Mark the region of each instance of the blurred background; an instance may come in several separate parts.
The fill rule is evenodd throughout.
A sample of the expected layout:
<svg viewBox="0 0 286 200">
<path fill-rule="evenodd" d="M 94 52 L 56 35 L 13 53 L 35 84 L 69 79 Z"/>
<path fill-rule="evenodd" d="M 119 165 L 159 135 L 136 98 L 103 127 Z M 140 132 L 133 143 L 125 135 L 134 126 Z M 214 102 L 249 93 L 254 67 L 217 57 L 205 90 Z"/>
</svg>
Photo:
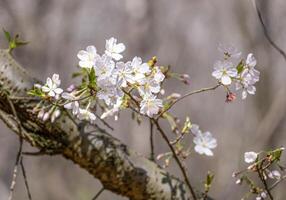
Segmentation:
<svg viewBox="0 0 286 200">
<path fill-rule="evenodd" d="M 245 101 L 240 100 L 240 94 L 236 101 L 229 104 L 225 102 L 225 90 L 220 89 L 188 98 L 172 109 L 182 120 L 188 115 L 193 123 L 199 124 L 203 131 L 210 130 L 219 141 L 213 157 L 194 155 L 188 160 L 188 166 L 192 181 L 197 185 L 202 185 L 201 181 L 209 170 L 215 173 L 215 181 L 210 193 L 215 199 L 240 199 L 247 188 L 235 185 L 235 180 L 231 177 L 232 173 L 246 166 L 243 161 L 243 152 L 248 151 L 258 151 L 286 145 L 286 63 L 282 56 L 270 46 L 264 35 L 255 10 L 250 0 L 175 0 L 111 0 L 107 1 L 93 0 L 24 0 L 0 0 L 0 26 L 11 32 L 20 34 L 30 44 L 15 50 L 15 56 L 18 61 L 37 77 L 42 80 L 54 73 L 59 73 L 65 87 L 72 81 L 71 73 L 76 70 L 77 60 L 76 53 L 88 45 L 95 45 L 99 51 L 104 52 L 105 40 L 113 36 L 126 45 L 127 49 L 124 54 L 126 60 L 138 55 L 146 61 L 156 54 L 160 65 L 171 65 L 173 70 L 182 73 L 188 73 L 192 79 L 189 87 L 177 81 L 170 81 L 165 87 L 167 94 L 177 92 L 182 94 L 194 89 L 214 85 L 215 81 L 211 74 L 214 62 L 221 58 L 217 48 L 219 43 L 232 44 L 242 51 L 244 57 L 252 51 L 258 60 L 258 68 L 261 72 L 261 79 L 257 86 L 257 95 L 248 97 Z M 33 198 L 37 200 L 90 200 L 100 188 L 100 182 L 71 162 L 59 156 L 43 156 L 41 157 L 28 157 L 24 160 Z M 143 155 L 149 156 L 149 134 L 146 130 L 149 124 L 145 121 L 139 126 L 130 120 L 130 113 L 122 113 L 119 122 L 109 121 L 115 128 L 112 134 Z M 0 140 L 0 199 L 7 199 L 18 145 L 18 138 L 1 123 Z M 286 0 L 259 0 L 259 6 L 270 34 L 282 49 L 286 49 Z M 27 199 L 22 177 L 19 174 L 15 192 L 15 200 Z M 155 149 L 157 154 L 168 151 L 159 135 L 155 139 Z M 285 199 L 286 194 L 285 189 L 286 184 L 282 184 L 274 191 L 277 199 Z M 98 199 L 126 199 L 106 191 Z M 168 169 L 179 177 L 181 173 L 172 164 Z M 0 48 L 8 47 L 3 35 L 0 38 Z M 25 150 L 32 150 L 26 143 Z"/>
</svg>

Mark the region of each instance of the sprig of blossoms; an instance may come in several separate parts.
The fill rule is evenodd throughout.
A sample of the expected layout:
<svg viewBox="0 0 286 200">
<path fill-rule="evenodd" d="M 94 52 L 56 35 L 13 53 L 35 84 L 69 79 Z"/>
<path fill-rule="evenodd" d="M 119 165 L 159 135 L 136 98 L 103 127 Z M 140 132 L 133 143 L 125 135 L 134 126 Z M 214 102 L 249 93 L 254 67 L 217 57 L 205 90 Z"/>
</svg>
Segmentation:
<svg viewBox="0 0 286 200">
<path fill-rule="evenodd" d="M 265 199 L 271 195 L 271 190 L 275 188 L 285 177 L 286 179 L 285 172 L 285 167 L 281 165 L 280 161 L 283 153 L 284 149 L 283 147 L 268 151 L 254 152 L 255 151 L 244 152 L 244 162 L 249 165 L 244 169 L 238 172 L 233 173 L 233 177 L 236 178 L 236 184 L 240 185 L 244 183 L 244 184 L 248 185 L 249 189 L 245 196 L 249 197 L 252 193 L 254 195 L 256 200 L 260 200 Z M 257 182 L 257 178 L 260 180 L 260 183 Z M 258 177 L 254 179 L 255 176 Z M 263 185 L 263 187 L 260 186 Z"/>
<path fill-rule="evenodd" d="M 96 119 L 95 110 L 97 105 L 103 109 L 102 118 L 110 116 L 117 116 L 119 111 L 127 107 L 132 107 L 142 114 L 151 117 L 158 114 L 163 105 L 163 101 L 158 98 L 162 83 L 166 77 L 160 67 L 142 61 L 140 57 L 136 56 L 130 61 L 124 62 L 120 60 L 123 58 L 122 54 L 126 46 L 122 43 L 117 43 L 117 39 L 111 38 L 106 41 L 105 50 L 103 54 L 99 54 L 95 46 L 89 46 L 84 50 L 80 50 L 77 55 L 79 62 L 78 64 L 81 70 L 78 74 L 82 75 L 82 83 L 77 87 L 73 87 L 72 91 L 68 90 L 64 92 L 60 87 L 60 80 L 58 75 L 54 74 L 52 78 L 48 78 L 46 84 L 31 92 L 34 95 L 41 96 L 42 98 L 51 97 L 48 101 L 53 101 L 53 105 L 70 110 L 72 114 L 77 116 L 80 120 L 84 120 L 92 122 Z M 40 115 L 42 119 L 46 115 Z M 135 104 L 139 107 L 134 107 Z"/>
<path fill-rule="evenodd" d="M 227 96 L 227 103 L 233 100 L 236 98 L 228 98 L 231 97 L 235 97 L 234 93 L 230 91 L 231 84 L 234 83 L 236 91 L 242 90 L 242 99 L 246 98 L 248 94 L 254 95 L 256 91 L 255 83 L 259 81 L 260 72 L 255 69 L 257 62 L 253 54 L 251 53 L 248 54 L 246 59 L 241 59 L 241 53 L 235 47 L 231 46 L 226 46 L 220 45 L 219 49 L 223 54 L 225 58 L 221 61 L 216 61 L 214 65 L 214 70 L 211 75 L 214 77 L 223 85 L 229 90 Z"/>
</svg>

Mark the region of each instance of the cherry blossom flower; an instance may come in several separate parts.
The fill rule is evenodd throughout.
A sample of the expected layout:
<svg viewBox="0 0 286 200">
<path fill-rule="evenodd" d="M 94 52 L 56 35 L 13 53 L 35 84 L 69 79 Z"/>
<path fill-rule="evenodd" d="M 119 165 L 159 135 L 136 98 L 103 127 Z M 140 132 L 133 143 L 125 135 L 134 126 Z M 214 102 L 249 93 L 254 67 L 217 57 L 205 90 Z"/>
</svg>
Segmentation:
<svg viewBox="0 0 286 200">
<path fill-rule="evenodd" d="M 234 67 L 232 62 L 226 61 L 216 61 L 214 65 L 214 70 L 212 74 L 212 76 L 213 76 L 220 81 L 224 85 L 230 85 L 232 81 L 232 78 L 237 76 L 237 69 L 235 68 Z"/>
<path fill-rule="evenodd" d="M 55 97 L 63 92 L 63 91 L 59 86 L 61 82 L 59 79 L 59 75 L 57 74 L 53 74 L 52 78 L 48 77 L 45 85 L 41 87 L 42 91 L 49 94 L 48 95 L 48 96 Z"/>
<path fill-rule="evenodd" d="M 154 68 L 154 72 L 153 77 L 154 81 L 158 82 L 156 83 L 161 83 L 165 78 L 165 76 L 162 72 L 159 67 L 155 66 Z"/>
<path fill-rule="evenodd" d="M 149 65 L 146 63 L 142 63 L 142 59 L 139 57 L 134 57 L 131 63 L 132 70 L 132 74 L 127 76 L 130 78 L 128 79 L 132 80 L 131 84 L 136 83 L 136 82 L 140 84 L 141 83 L 144 81 L 145 75 L 150 73 L 151 71 Z"/>
<path fill-rule="evenodd" d="M 78 114 L 78 116 L 77 114 L 79 120 L 84 120 L 88 121 L 92 123 L 96 120 L 96 116 L 86 108 L 87 109 L 81 109 L 80 107 Z"/>
<path fill-rule="evenodd" d="M 213 149 L 217 147 L 217 141 L 212 135 L 210 132 L 203 132 L 205 133 L 198 132 L 195 136 L 193 140 L 193 141 L 195 144 L 195 148 L 194 148 L 196 152 L 200 154 L 204 154 L 208 156 L 213 156 L 213 153 L 211 149 Z"/>
<path fill-rule="evenodd" d="M 255 162 L 258 156 L 259 155 L 255 152 L 251 151 L 249 152 L 245 152 L 244 157 L 244 161 L 247 163 L 251 163 Z"/>
<path fill-rule="evenodd" d="M 98 57 L 99 59 L 99 54 L 98 56 L 97 51 L 95 47 L 93 46 L 89 46 L 86 48 L 86 52 L 85 50 L 80 50 L 77 55 L 77 56 L 80 60 L 79 62 L 79 66 L 83 68 L 89 68 L 89 69 L 93 67 L 95 62 Z"/>
<path fill-rule="evenodd" d="M 256 82 L 251 75 L 251 74 L 246 71 L 243 71 L 241 75 L 240 82 L 237 82 L 236 85 L 236 90 L 238 90 L 242 89 L 242 99 L 246 99 L 248 93 L 249 94 L 254 95 L 256 91 L 256 87 L 254 85 Z"/>
<path fill-rule="evenodd" d="M 121 87 L 127 87 L 127 83 L 134 83 L 132 76 L 133 71 L 132 70 L 131 66 L 131 62 L 124 63 L 122 62 L 117 62 L 116 65 L 116 73 L 118 77 L 118 83 L 119 83 Z"/>
<path fill-rule="evenodd" d="M 138 87 L 138 90 L 141 96 L 143 96 L 147 94 L 149 95 L 153 93 L 155 94 L 159 93 L 161 88 L 159 83 L 152 78 L 148 77 L 146 79 L 142 80 L 141 85 L 142 83 L 142 85 Z"/>
<path fill-rule="evenodd" d="M 153 115 L 158 114 L 159 111 L 161 107 L 163 107 L 162 101 L 161 99 L 157 99 L 155 95 L 145 95 L 140 103 L 140 112 L 141 114 L 145 114 L 150 117 L 153 117 Z"/>
<path fill-rule="evenodd" d="M 108 40 L 106 40 L 106 44 L 105 49 L 106 47 L 105 54 L 107 55 L 118 61 L 119 60 L 124 57 L 119 53 L 122 53 L 125 49 L 125 45 L 122 43 L 117 44 L 117 39 L 116 39 L 112 37 Z"/>
<path fill-rule="evenodd" d="M 72 114 L 75 115 L 77 115 L 79 111 L 79 103 L 76 99 L 78 98 L 71 93 L 64 92 L 62 95 L 63 98 L 71 102 L 65 104 L 64 107 L 65 108 L 71 110 L 72 110 Z"/>
<path fill-rule="evenodd" d="M 108 78 L 111 76 L 114 69 L 115 65 L 114 61 L 112 61 L 111 57 L 109 57 L 105 55 L 103 55 L 103 56 L 96 60 L 95 65 L 95 73 L 98 78 L 98 80 L 100 80 Z"/>
</svg>

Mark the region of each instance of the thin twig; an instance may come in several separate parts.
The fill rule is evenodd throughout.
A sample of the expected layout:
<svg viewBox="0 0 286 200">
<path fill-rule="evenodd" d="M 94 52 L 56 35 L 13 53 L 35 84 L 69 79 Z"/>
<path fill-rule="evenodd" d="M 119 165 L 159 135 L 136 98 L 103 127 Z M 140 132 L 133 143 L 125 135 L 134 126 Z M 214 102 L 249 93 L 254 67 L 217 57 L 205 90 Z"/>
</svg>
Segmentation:
<svg viewBox="0 0 286 200">
<path fill-rule="evenodd" d="M 203 88 L 193 91 L 190 92 L 186 94 L 172 102 L 168 108 L 164 110 L 158 115 L 156 119 L 158 119 L 166 112 L 172 108 L 175 104 L 189 96 L 200 93 L 207 91 L 215 90 L 216 89 L 220 86 L 222 85 L 220 83 L 216 85 L 211 87 Z"/>
<path fill-rule="evenodd" d="M 191 184 L 189 179 L 185 168 L 178 157 L 174 148 L 170 143 L 170 142 L 167 136 L 160 126 L 157 120 L 153 119 L 152 120 L 153 122 L 156 126 L 161 135 L 169 147 L 172 152 L 173 156 L 179 167 L 183 175 L 185 181 L 187 185 L 194 200 L 197 200 L 197 198 L 194 190 Z"/>
<path fill-rule="evenodd" d="M 257 8 L 256 0 L 253 0 L 253 4 L 257 12 L 258 17 L 263 29 L 263 32 L 266 38 L 272 47 L 278 51 L 283 57 L 286 62 L 286 54 L 272 39 L 269 34 L 267 30 L 267 28 L 264 22 L 260 11 L 258 7 Z"/>
<path fill-rule="evenodd" d="M 114 131 L 114 128 L 110 125 L 96 113 L 94 113 L 99 120 L 107 127 L 111 130 Z"/>
<path fill-rule="evenodd" d="M 155 161 L 154 145 L 154 136 L 153 127 L 153 123 L 151 119 L 150 120 L 150 151 L 151 149 L 150 156 L 150 160 Z"/>
<path fill-rule="evenodd" d="M 30 190 L 27 178 L 26 172 L 23 161 L 23 157 L 21 157 L 20 163 L 21 167 L 24 180 L 25 185 L 27 192 L 29 200 L 32 200 L 32 196 Z"/>
<path fill-rule="evenodd" d="M 257 170 L 260 180 L 261 180 L 265 190 L 268 194 L 270 199 L 273 200 L 274 200 L 274 199 L 269 188 L 267 183 L 265 179 L 263 174 L 262 174 L 263 172 L 261 171 L 263 163 L 262 161 L 261 165 L 260 167 L 259 165 Z"/>
<path fill-rule="evenodd" d="M 101 194 L 105 189 L 106 188 L 102 187 L 101 190 L 99 190 L 97 194 L 92 198 L 92 200 L 96 200 Z"/>
<path fill-rule="evenodd" d="M 22 153 L 22 150 L 23 140 L 20 136 L 19 139 L 19 149 L 17 154 L 15 163 L 13 172 L 12 181 L 10 185 L 10 193 L 8 199 L 8 200 L 12 200 L 13 196 L 13 193 L 15 188 L 17 175 L 18 173 L 18 168 Z"/>
<path fill-rule="evenodd" d="M 274 189 L 279 183 L 286 179 L 286 175 L 285 175 L 282 177 L 274 183 L 272 183 L 274 184 L 270 186 L 269 189 L 270 191 Z"/>
<path fill-rule="evenodd" d="M 12 181 L 10 187 L 10 193 L 8 199 L 8 200 L 12 200 L 13 196 L 13 193 L 15 188 L 17 175 L 18 173 L 18 166 L 21 159 L 22 153 L 23 140 L 22 135 L 23 135 L 22 130 L 21 124 L 17 115 L 15 108 L 13 104 L 9 98 L 8 96 L 7 99 L 7 100 L 9 104 L 13 114 L 16 119 L 18 124 L 19 134 L 19 149 L 17 154 L 15 163 L 13 173 Z"/>
</svg>

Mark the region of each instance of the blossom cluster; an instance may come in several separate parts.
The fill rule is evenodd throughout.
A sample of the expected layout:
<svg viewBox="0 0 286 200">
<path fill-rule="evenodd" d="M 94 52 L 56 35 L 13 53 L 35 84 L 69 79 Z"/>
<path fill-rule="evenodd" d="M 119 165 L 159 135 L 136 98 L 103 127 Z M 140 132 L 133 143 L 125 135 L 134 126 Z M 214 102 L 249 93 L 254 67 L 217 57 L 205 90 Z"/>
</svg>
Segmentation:
<svg viewBox="0 0 286 200">
<path fill-rule="evenodd" d="M 233 83 L 235 83 L 235 88 L 237 91 L 242 90 L 242 99 L 246 98 L 248 94 L 254 95 L 256 91 L 255 83 L 259 81 L 260 72 L 255 69 L 257 62 L 253 54 L 251 53 L 248 54 L 246 59 L 241 59 L 241 53 L 236 48 L 232 46 L 228 46 L 220 45 L 219 49 L 224 55 L 224 59 L 221 61 L 216 61 L 214 64 L 214 70 L 211 75 L 216 78 L 218 81 L 229 89 L 229 86 Z M 233 93 L 228 93 L 231 94 L 233 98 Z"/>
<path fill-rule="evenodd" d="M 244 153 L 244 159 L 245 163 L 249 164 L 249 166 L 241 171 L 233 173 L 233 177 L 240 177 L 236 180 L 236 184 L 240 184 L 245 183 L 250 187 L 250 191 L 248 195 L 251 193 L 255 195 L 255 199 L 258 200 L 266 199 L 269 194 L 269 188 L 274 188 L 279 182 L 285 178 L 285 167 L 280 164 L 282 154 L 285 149 L 282 147 L 274 150 L 257 152 L 251 151 Z M 257 182 L 252 179 L 253 174 L 257 174 L 258 177 L 262 183 L 267 181 L 267 183 L 275 182 L 272 186 L 261 188 L 259 184 L 255 183 Z"/>
<path fill-rule="evenodd" d="M 46 84 L 42 86 L 37 84 L 36 86 L 45 97 L 49 97 L 57 101 L 58 105 L 63 105 L 66 109 L 71 110 L 73 115 L 75 115 L 81 120 L 86 120 L 92 122 L 97 118 L 92 110 L 92 105 L 96 103 L 102 105 L 104 110 L 100 118 L 115 115 L 123 108 L 125 104 L 132 100 L 138 107 L 140 113 L 149 117 L 156 115 L 163 106 L 162 100 L 157 97 L 161 89 L 161 85 L 165 77 L 159 66 L 152 66 L 148 63 L 144 63 L 141 58 L 136 56 L 130 61 L 124 62 L 120 60 L 124 57 L 120 54 L 125 50 L 125 45 L 117 42 L 115 38 L 106 39 L 105 51 L 102 55 L 98 54 L 97 48 L 93 46 L 89 46 L 84 50 L 80 50 L 77 55 L 79 59 L 79 66 L 84 72 L 89 82 L 84 81 L 78 88 L 73 88 L 65 92 L 60 87 L 59 75 L 55 74 L 51 78 L 47 78 Z M 57 109 L 55 107 L 47 112 L 42 111 L 40 117 L 46 121 L 51 114 L 51 110 Z M 79 101 L 83 99 L 87 101 Z M 62 104 L 58 102 L 64 102 Z"/>
<path fill-rule="evenodd" d="M 191 131 L 194 135 L 193 141 L 195 145 L 195 147 L 194 148 L 196 152 L 200 154 L 204 154 L 208 156 L 213 156 L 212 148 L 213 149 L 217 147 L 217 140 L 212 136 L 211 132 L 207 131 L 208 132 L 202 132 L 197 124 L 193 124 L 191 128 Z"/>
</svg>

